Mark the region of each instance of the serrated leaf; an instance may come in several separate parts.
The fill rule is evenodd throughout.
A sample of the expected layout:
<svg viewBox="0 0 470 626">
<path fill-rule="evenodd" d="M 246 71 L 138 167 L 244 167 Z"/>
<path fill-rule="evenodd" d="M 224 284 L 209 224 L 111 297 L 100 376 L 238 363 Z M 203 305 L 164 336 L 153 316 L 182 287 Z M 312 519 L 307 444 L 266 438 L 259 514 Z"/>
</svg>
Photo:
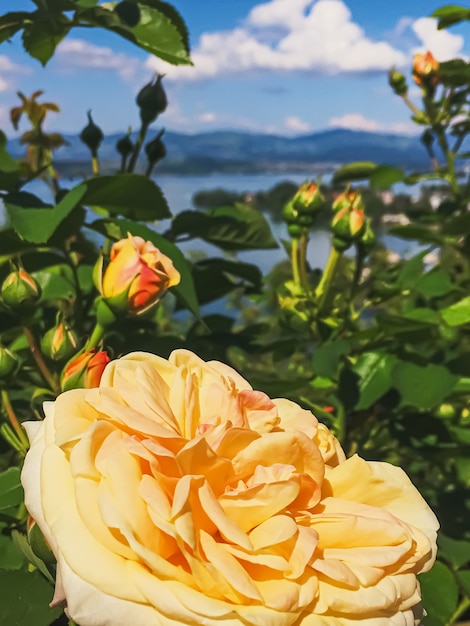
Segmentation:
<svg viewBox="0 0 470 626">
<path fill-rule="evenodd" d="M 451 571 L 438 560 L 430 571 L 420 576 L 421 591 L 423 600 L 423 605 L 428 614 L 424 621 L 424 626 L 446 626 L 454 613 L 458 602 L 458 589 L 456 581 Z"/>
<path fill-rule="evenodd" d="M 6 209 L 12 225 L 20 237 L 25 240 L 36 244 L 45 243 L 51 238 L 55 231 L 61 223 L 73 210 L 81 201 L 86 191 L 86 184 L 82 184 L 69 191 L 59 203 L 54 208 L 25 208 L 23 203 L 20 205 L 14 203 L 20 198 L 20 194 L 10 194 L 6 197 L 5 202 Z"/>
<path fill-rule="evenodd" d="M 173 239 L 177 239 L 181 235 L 188 235 L 193 238 L 198 237 L 225 250 L 238 250 L 271 249 L 279 247 L 272 234 L 269 224 L 261 213 L 249 205 L 238 204 L 233 206 L 210 209 L 205 212 L 193 211 L 184 211 L 175 217 L 168 235 Z"/>
<path fill-rule="evenodd" d="M 70 29 L 71 23 L 63 14 L 59 13 L 55 15 L 50 13 L 49 10 L 39 10 L 30 15 L 32 22 L 24 27 L 22 40 L 24 48 L 29 55 L 38 60 L 39 60 L 44 67 L 53 55 L 57 46 L 68 33 Z"/>
<path fill-rule="evenodd" d="M 32 13 L 21 11 L 19 12 L 10 12 L 0 17 L 0 43 L 6 41 L 23 28 L 25 24 L 30 22 Z"/>
<path fill-rule="evenodd" d="M 145 176 L 138 174 L 120 174 L 118 175 L 102 176 L 86 181 L 86 190 L 82 199 L 82 204 L 104 209 L 113 215 L 120 215 L 135 220 L 151 221 L 171 217 L 171 213 L 166 200 L 159 186 Z"/>
</svg>

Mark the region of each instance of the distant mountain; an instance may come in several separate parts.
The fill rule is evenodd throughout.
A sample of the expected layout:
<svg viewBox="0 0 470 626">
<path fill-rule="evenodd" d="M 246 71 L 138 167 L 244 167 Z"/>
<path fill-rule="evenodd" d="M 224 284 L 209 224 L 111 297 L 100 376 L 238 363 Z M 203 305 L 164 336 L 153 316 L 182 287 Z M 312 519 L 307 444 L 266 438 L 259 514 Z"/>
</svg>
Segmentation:
<svg viewBox="0 0 470 626">
<path fill-rule="evenodd" d="M 185 134 L 168 131 L 163 138 L 167 148 L 167 158 L 157 166 L 160 172 L 199 174 L 214 172 L 293 171 L 313 169 L 329 169 L 340 164 L 356 161 L 371 161 L 408 168 L 422 168 L 428 165 L 428 157 L 418 137 L 375 133 L 342 129 L 333 129 L 303 136 L 289 137 L 233 131 L 220 131 L 192 134 Z M 89 151 L 76 135 L 64 135 L 69 144 L 59 149 L 56 154 L 57 163 L 78 168 L 89 161 Z M 105 168 L 115 168 L 119 161 L 115 145 L 121 134 L 106 136 L 100 148 L 100 159 Z M 16 156 L 24 155 L 24 148 L 17 139 L 9 141 L 8 148 Z M 149 134 L 149 140 L 155 136 L 155 132 Z"/>
</svg>

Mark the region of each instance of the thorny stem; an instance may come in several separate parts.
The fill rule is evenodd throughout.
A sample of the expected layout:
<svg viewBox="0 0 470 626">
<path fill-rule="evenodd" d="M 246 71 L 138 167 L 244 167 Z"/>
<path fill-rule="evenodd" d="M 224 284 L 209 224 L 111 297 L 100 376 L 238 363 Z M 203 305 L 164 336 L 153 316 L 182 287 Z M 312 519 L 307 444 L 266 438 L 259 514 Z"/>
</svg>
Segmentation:
<svg viewBox="0 0 470 626">
<path fill-rule="evenodd" d="M 60 388 L 56 379 L 52 373 L 49 370 L 45 362 L 33 332 L 28 326 L 24 325 L 22 328 L 28 342 L 31 354 L 36 363 L 39 370 L 47 383 L 54 393 L 58 394 L 60 392 Z"/>
<path fill-rule="evenodd" d="M 4 389 L 2 389 L 1 394 L 2 401 L 4 408 L 9 420 L 11 425 L 19 439 L 23 447 L 24 446 L 27 450 L 29 446 L 29 442 L 24 430 L 15 413 L 9 398 L 8 392 Z"/>
</svg>

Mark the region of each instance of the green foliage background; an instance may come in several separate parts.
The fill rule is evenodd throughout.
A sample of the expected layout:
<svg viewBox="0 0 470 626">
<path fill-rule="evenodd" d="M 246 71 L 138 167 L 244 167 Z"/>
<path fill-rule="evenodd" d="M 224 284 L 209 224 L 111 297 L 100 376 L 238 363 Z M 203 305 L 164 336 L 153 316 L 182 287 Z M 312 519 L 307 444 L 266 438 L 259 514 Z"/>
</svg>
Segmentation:
<svg viewBox="0 0 470 626">
<path fill-rule="evenodd" d="M 470 154 L 460 151 L 469 130 L 470 63 L 455 59 L 439 66 L 439 87 L 423 84 L 421 105 L 416 106 L 401 94 L 423 132 L 423 141 L 434 167 L 430 173 L 412 173 L 374 163 L 354 163 L 337 171 L 324 209 L 300 227 L 299 233 L 283 243 L 287 260 L 264 277 L 257 266 L 238 261 L 236 252 L 277 247 L 262 211 L 280 212 L 294 191 L 282 188 L 256 197 L 253 204 L 220 192 L 216 200 L 199 195 L 203 209 L 184 212 L 173 218 L 165 233 L 157 221 L 172 214 L 159 185 L 124 164 L 119 174 L 99 176 L 98 149 L 91 151 L 96 175 L 67 190 L 60 188 L 53 164 L 53 149 L 61 140 L 42 132 L 39 94 L 22 103 L 32 125 L 26 160 L 18 161 L 9 156 L 5 134 L 0 133 L 0 193 L 7 211 L 9 225 L 0 231 L 0 281 L 11 271 L 10 262 L 19 262 L 40 284 L 43 293 L 36 307 L 19 317 L 5 306 L 0 307 L 0 340 L 21 360 L 16 376 L 2 380 L 3 420 L 0 447 L 0 582 L 3 598 L 0 625 L 44 626 L 64 619 L 59 609 L 48 609 L 54 567 L 35 557 L 24 535 L 26 516 L 18 474 L 26 446 L 11 420 L 11 412 L 21 421 L 41 416 L 42 401 L 54 397 L 63 363 L 44 361 L 51 377 L 46 379 L 33 355 L 39 339 L 54 325 L 58 311 L 84 343 L 93 332 L 96 314 L 92 271 L 98 257 L 97 236 L 104 239 L 106 249 L 129 232 L 151 241 L 172 259 L 183 280 L 149 315 L 120 319 L 105 333 L 104 346 L 114 356 L 136 349 L 151 350 L 166 357 L 173 348 L 186 347 L 206 359 L 215 358 L 232 364 L 257 388 L 275 396 L 285 396 L 310 409 L 336 433 L 348 454 L 357 452 L 368 459 L 382 459 L 403 466 L 436 513 L 442 525 L 437 565 L 421 579 L 427 626 L 449 626 L 463 617 L 470 606 L 470 417 L 470 182 L 461 174 Z M 105 28 L 173 64 L 190 63 L 187 28 L 172 6 L 159 0 L 145 0 L 99 5 L 97 0 L 37 0 L 34 12 L 15 12 L 0 16 L 0 43 L 20 31 L 25 51 L 45 65 L 59 43 L 73 29 L 81 26 Z M 334 247 L 324 274 L 306 265 L 305 254 L 311 230 L 332 221 L 332 197 L 347 184 L 359 185 L 366 202 L 366 211 L 377 228 L 383 206 L 371 207 L 378 197 L 372 193 L 398 182 L 413 184 L 427 180 L 439 185 L 440 202 L 434 211 L 426 201 L 418 209 L 403 201 L 397 211 L 405 214 L 410 223 L 392 228 L 391 233 L 420 245 L 420 251 L 410 259 L 394 259 L 381 244 L 365 247 L 363 238 L 349 241 L 353 255 L 338 254 Z M 200 239 L 219 247 L 219 256 L 190 261 L 178 248 L 179 242 Z M 470 19 L 470 9 L 454 5 L 435 11 L 442 28 Z M 55 192 L 56 204 L 48 204 L 22 189 L 33 178 L 41 178 Z M 237 314 L 200 315 L 200 306 L 227 295 Z M 437 260 L 428 264 L 430 252 Z"/>
</svg>

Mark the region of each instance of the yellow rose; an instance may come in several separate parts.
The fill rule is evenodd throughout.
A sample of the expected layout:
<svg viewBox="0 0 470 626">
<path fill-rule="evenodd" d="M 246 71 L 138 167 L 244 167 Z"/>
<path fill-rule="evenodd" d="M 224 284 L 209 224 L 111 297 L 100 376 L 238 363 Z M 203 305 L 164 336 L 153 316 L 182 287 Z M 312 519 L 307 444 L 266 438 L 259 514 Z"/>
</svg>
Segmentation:
<svg viewBox="0 0 470 626">
<path fill-rule="evenodd" d="M 407 626 L 418 623 L 422 614 L 417 573 L 428 570 L 435 559 L 437 519 L 402 470 L 384 463 L 370 463 L 355 456 L 346 460 L 338 443 L 310 412 L 285 399 L 272 399 L 251 387 L 236 371 L 218 362 L 204 362 L 189 351 L 174 351 L 168 360 L 146 353 L 131 354 L 107 365 L 98 388 L 70 390 L 45 406 L 46 419 L 26 425 L 31 444 L 22 475 L 27 507 L 58 560 L 55 603 L 66 602 L 68 616 L 82 626 L 168 626 L 173 625 L 294 626 Z"/>
</svg>

